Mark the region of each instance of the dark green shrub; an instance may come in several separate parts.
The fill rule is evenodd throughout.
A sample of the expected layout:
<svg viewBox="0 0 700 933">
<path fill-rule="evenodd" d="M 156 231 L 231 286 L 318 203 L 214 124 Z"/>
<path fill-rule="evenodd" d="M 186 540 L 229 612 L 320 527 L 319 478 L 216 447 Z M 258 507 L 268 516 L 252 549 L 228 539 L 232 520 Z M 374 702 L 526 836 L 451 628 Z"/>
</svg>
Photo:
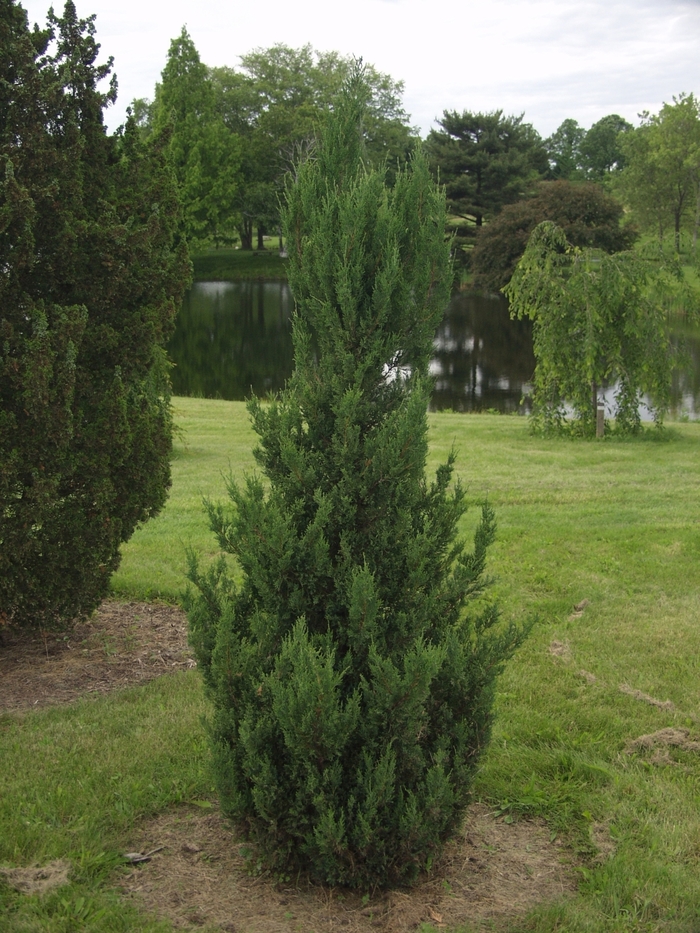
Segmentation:
<svg viewBox="0 0 700 933">
<path fill-rule="evenodd" d="M 12 0 L 1 0 L 0 5 L 0 624 L 61 629 L 92 610 L 108 590 L 109 579 L 119 560 L 119 548 L 136 526 L 163 507 L 169 483 L 171 420 L 167 363 L 162 347 L 171 330 L 190 268 L 184 252 L 173 248 L 179 206 L 165 156 L 165 136 L 143 147 L 131 123 L 118 137 L 105 134 L 102 109 L 115 97 L 115 86 L 100 94 L 96 85 L 109 74 L 110 66 L 95 66 L 94 22 L 78 20 L 72 2 L 61 19 L 49 14 L 50 31 L 29 33 L 24 10 Z"/>
<path fill-rule="evenodd" d="M 549 219 L 558 225 L 572 244 L 582 248 L 591 247 L 611 253 L 629 248 L 638 233 L 630 226 L 621 227 L 623 212 L 622 205 L 596 183 L 561 181 L 539 182 L 532 196 L 507 206 L 487 225 L 479 229 L 470 259 L 474 286 L 496 292 L 507 285 L 524 252 L 531 233 L 539 223 Z"/>
<path fill-rule="evenodd" d="M 296 368 L 287 389 L 268 406 L 253 401 L 249 407 L 260 442 L 255 455 L 267 481 L 251 476 L 242 489 L 230 483 L 231 506 L 209 505 L 209 515 L 222 550 L 234 554 L 243 573 L 240 588 L 228 576 L 223 558 L 209 573 L 200 573 L 193 559 L 190 576 L 200 591 L 188 595 L 192 639 L 214 707 L 210 733 L 222 809 L 258 843 L 268 864 L 281 871 L 301 869 L 324 881 L 365 887 L 412 880 L 459 826 L 475 767 L 489 737 L 495 676 L 522 636 L 511 627 L 493 629 L 499 615 L 493 605 L 465 616 L 464 605 L 482 592 L 485 555 L 494 533 L 493 512 L 485 506 L 470 554 L 456 531 L 466 505 L 460 485 L 449 491 L 453 459 L 440 468 L 433 483 L 426 483 L 428 367 L 434 330 L 448 300 L 449 245 L 444 238 L 444 200 L 419 153 L 389 192 L 380 173 L 363 168 L 360 143 L 361 79 L 356 75 L 325 127 L 316 155 L 301 165 L 287 193 L 285 223 L 290 255 L 290 279 L 297 305 L 294 330 Z"/>
</svg>

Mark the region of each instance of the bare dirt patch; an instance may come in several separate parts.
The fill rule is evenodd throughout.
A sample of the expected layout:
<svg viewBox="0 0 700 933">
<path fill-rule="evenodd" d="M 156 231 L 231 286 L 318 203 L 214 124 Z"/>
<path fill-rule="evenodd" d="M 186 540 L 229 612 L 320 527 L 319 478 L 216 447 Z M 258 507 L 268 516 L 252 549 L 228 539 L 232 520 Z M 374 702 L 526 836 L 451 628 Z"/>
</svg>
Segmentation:
<svg viewBox="0 0 700 933">
<path fill-rule="evenodd" d="M 405 933 L 425 922 L 450 928 L 466 922 L 495 924 L 522 915 L 540 903 L 554 901 L 575 893 L 572 868 L 559 841 L 552 839 L 544 821 L 526 820 L 508 823 L 495 818 L 485 805 L 470 806 L 462 836 L 448 847 L 438 866 L 411 889 L 366 894 L 302 882 L 276 883 L 270 876 L 250 874 L 250 855 L 218 812 L 182 810 L 165 814 L 143 825 L 129 842 L 141 852 L 164 846 L 150 861 L 132 869 L 120 882 L 126 896 L 183 930 L 206 925 L 208 930 L 247 933 L 330 933 L 337 930 L 358 933 Z"/>
<path fill-rule="evenodd" d="M 8 885 L 21 893 L 30 895 L 35 894 L 44 894 L 49 891 L 67 884 L 70 867 L 69 863 L 58 859 L 43 866 L 33 866 L 22 868 L 0 868 L 0 875 Z"/>
<path fill-rule="evenodd" d="M 185 614 L 180 608 L 160 603 L 128 603 L 106 600 L 89 620 L 77 626 L 68 636 L 52 634 L 46 635 L 4 632 L 0 640 L 0 710 L 13 711 L 70 702 L 86 694 L 101 694 L 120 688 L 145 682 L 163 674 L 192 667 L 195 663 L 187 643 L 187 623 Z"/>
</svg>

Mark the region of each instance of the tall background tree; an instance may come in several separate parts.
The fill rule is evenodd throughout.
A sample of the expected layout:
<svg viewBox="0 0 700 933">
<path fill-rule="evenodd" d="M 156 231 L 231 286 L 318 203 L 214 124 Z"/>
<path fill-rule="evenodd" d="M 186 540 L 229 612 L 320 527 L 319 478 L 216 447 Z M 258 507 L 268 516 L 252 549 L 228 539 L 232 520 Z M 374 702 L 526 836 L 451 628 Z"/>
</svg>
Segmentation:
<svg viewBox="0 0 700 933">
<path fill-rule="evenodd" d="M 242 143 L 238 135 L 227 126 L 217 108 L 215 90 L 209 78 L 209 71 L 201 60 L 192 40 L 184 26 L 180 36 L 172 41 L 161 81 L 157 88 L 151 115 L 155 131 L 172 126 L 170 153 L 178 182 L 183 211 L 183 230 L 192 247 L 211 240 L 215 242 L 230 240 L 235 228 L 234 221 L 235 209 L 241 181 Z"/>
<path fill-rule="evenodd" d="M 460 486 L 449 490 L 453 459 L 440 467 L 432 484 L 426 481 L 428 374 L 433 334 L 448 299 L 451 280 L 443 198 L 419 153 L 387 188 L 383 172 L 363 166 L 361 125 L 367 89 L 356 72 L 326 124 L 314 158 L 301 162 L 287 194 L 285 225 L 290 255 L 290 280 L 298 309 L 294 325 L 295 371 L 288 387 L 269 407 L 252 402 L 250 411 L 260 442 L 255 454 L 266 480 L 251 476 L 243 489 L 231 484 L 232 507 L 211 505 L 208 513 L 222 549 L 236 556 L 243 575 L 239 589 L 227 575 L 223 561 L 208 574 L 191 569 L 200 594 L 189 598 L 191 637 L 215 708 L 210 733 L 222 809 L 255 839 L 267 863 L 283 871 L 306 869 L 322 881 L 368 887 L 412 880 L 458 828 L 477 762 L 489 736 L 495 675 L 522 637 L 512 628 L 499 629 L 493 605 L 465 614 L 466 604 L 483 590 L 486 550 L 494 535 L 493 512 L 485 506 L 470 554 L 456 532 L 466 502 Z"/>
<path fill-rule="evenodd" d="M 692 230 L 694 252 L 700 225 L 700 101 L 692 94 L 680 94 L 671 104 L 665 103 L 657 115 L 644 114 L 641 126 L 620 138 L 626 166 L 620 175 L 617 189 L 640 226 L 655 233 L 662 248 L 667 234 L 671 230 L 673 247 L 677 254 L 681 250 L 681 232 L 688 227 Z"/>
<path fill-rule="evenodd" d="M 163 507 L 168 487 L 171 422 L 167 365 L 162 346 L 169 335 L 189 271 L 185 250 L 175 246 L 179 210 L 173 180 L 166 163 L 167 139 L 158 134 L 144 147 L 132 122 L 119 138 L 106 135 L 102 112 L 117 94 L 114 79 L 103 93 L 97 85 L 109 77 L 110 64 L 98 67 L 94 17 L 80 20 L 71 1 L 60 18 L 50 12 L 47 32 L 29 32 L 24 11 L 14 0 L 1 0 L 0 5 L 0 275 L 0 624 L 61 628 L 91 611 L 107 591 L 110 575 L 119 563 L 119 547 L 140 523 Z"/>
<path fill-rule="evenodd" d="M 438 122 L 441 129 L 430 131 L 426 145 L 433 170 L 447 190 L 447 212 L 461 222 L 452 225 L 458 236 L 458 246 L 469 246 L 479 228 L 498 214 L 503 207 L 524 197 L 537 179 L 544 177 L 548 169 L 547 153 L 539 135 L 531 125 L 523 122 L 523 116 L 506 116 L 499 110 L 487 113 L 446 111 Z"/>
</svg>

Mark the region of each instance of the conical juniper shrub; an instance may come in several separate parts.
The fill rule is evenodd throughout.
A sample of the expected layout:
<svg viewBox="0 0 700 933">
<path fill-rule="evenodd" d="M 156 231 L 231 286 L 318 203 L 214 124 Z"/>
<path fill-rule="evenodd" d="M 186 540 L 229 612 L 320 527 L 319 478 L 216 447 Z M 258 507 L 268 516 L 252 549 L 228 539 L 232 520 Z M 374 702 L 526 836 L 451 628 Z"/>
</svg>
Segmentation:
<svg viewBox="0 0 700 933">
<path fill-rule="evenodd" d="M 471 553 L 457 535 L 457 524 L 467 505 L 460 485 L 451 486 L 453 457 L 426 483 L 428 368 L 434 331 L 448 300 L 451 277 L 443 194 L 433 182 L 420 152 L 388 191 L 381 172 L 367 170 L 362 163 L 361 126 L 364 93 L 361 72 L 351 79 L 323 130 L 315 156 L 299 166 L 288 188 L 284 215 L 296 312 L 294 320 L 295 370 L 286 390 L 270 403 L 249 402 L 252 421 L 260 440 L 255 455 L 265 479 L 251 475 L 242 487 L 229 483 L 230 505 L 207 504 L 211 523 L 223 551 L 235 555 L 243 575 L 239 586 L 227 575 L 223 557 L 213 569 L 201 573 L 193 557 L 189 574 L 197 589 L 187 595 L 191 637 L 215 711 L 209 727 L 222 808 L 258 847 L 268 865 L 278 871 L 304 870 L 323 882 L 353 886 L 386 885 L 411 881 L 459 826 L 477 761 L 489 738 L 495 677 L 524 635 L 513 627 L 498 625 L 497 609 L 483 600 L 480 612 L 466 613 L 465 605 L 484 590 L 484 560 L 495 531 L 493 511 L 484 505 Z"/>
</svg>

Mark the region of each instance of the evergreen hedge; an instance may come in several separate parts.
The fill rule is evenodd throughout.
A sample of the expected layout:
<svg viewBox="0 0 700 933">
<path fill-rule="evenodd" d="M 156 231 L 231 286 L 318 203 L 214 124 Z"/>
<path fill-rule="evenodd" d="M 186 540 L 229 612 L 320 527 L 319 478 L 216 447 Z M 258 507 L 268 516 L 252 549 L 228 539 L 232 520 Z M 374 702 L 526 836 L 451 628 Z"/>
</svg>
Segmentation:
<svg viewBox="0 0 700 933">
<path fill-rule="evenodd" d="M 200 571 L 193 556 L 189 576 L 196 586 L 188 595 L 191 636 L 214 709 L 209 730 L 222 809 L 257 845 L 267 865 L 283 873 L 300 869 L 325 882 L 365 887 L 412 881 L 460 825 L 475 768 L 489 738 L 495 677 L 523 636 L 514 627 L 499 625 L 497 608 L 482 599 L 479 611 L 464 612 L 487 584 L 483 568 L 495 528 L 493 511 L 486 505 L 469 552 L 456 529 L 466 506 L 464 491 L 451 481 L 454 456 L 426 483 L 428 368 L 434 331 L 448 300 L 451 277 L 443 192 L 432 182 L 425 159 L 419 152 L 388 191 L 382 173 L 363 166 L 361 128 L 364 88 L 360 72 L 354 75 L 324 128 L 316 154 L 299 166 L 288 188 L 284 215 L 296 312 L 294 322 L 295 370 L 286 390 L 268 405 L 253 400 L 248 407 L 260 442 L 255 454 L 264 477 L 250 476 L 242 488 L 229 483 L 231 504 L 207 504 L 211 523 L 223 551 L 236 556 L 243 580 L 235 586 L 223 557 L 209 571 Z"/>
<path fill-rule="evenodd" d="M 103 93 L 97 85 L 109 75 L 111 64 L 94 65 L 100 48 L 95 39 L 94 17 L 80 21 L 72 1 L 60 18 L 49 12 L 49 29 L 29 32 L 25 11 L 13 0 L 0 0 L 0 625 L 62 629 L 91 612 L 108 591 L 110 576 L 119 563 L 119 548 L 137 526 L 163 507 L 170 481 L 171 421 L 168 366 L 164 350 L 190 271 L 184 244 L 175 244 L 179 208 L 174 181 L 167 164 L 167 135 L 142 146 L 132 121 L 121 134 L 107 136 L 102 111 L 117 95 L 114 80 Z"/>
</svg>

